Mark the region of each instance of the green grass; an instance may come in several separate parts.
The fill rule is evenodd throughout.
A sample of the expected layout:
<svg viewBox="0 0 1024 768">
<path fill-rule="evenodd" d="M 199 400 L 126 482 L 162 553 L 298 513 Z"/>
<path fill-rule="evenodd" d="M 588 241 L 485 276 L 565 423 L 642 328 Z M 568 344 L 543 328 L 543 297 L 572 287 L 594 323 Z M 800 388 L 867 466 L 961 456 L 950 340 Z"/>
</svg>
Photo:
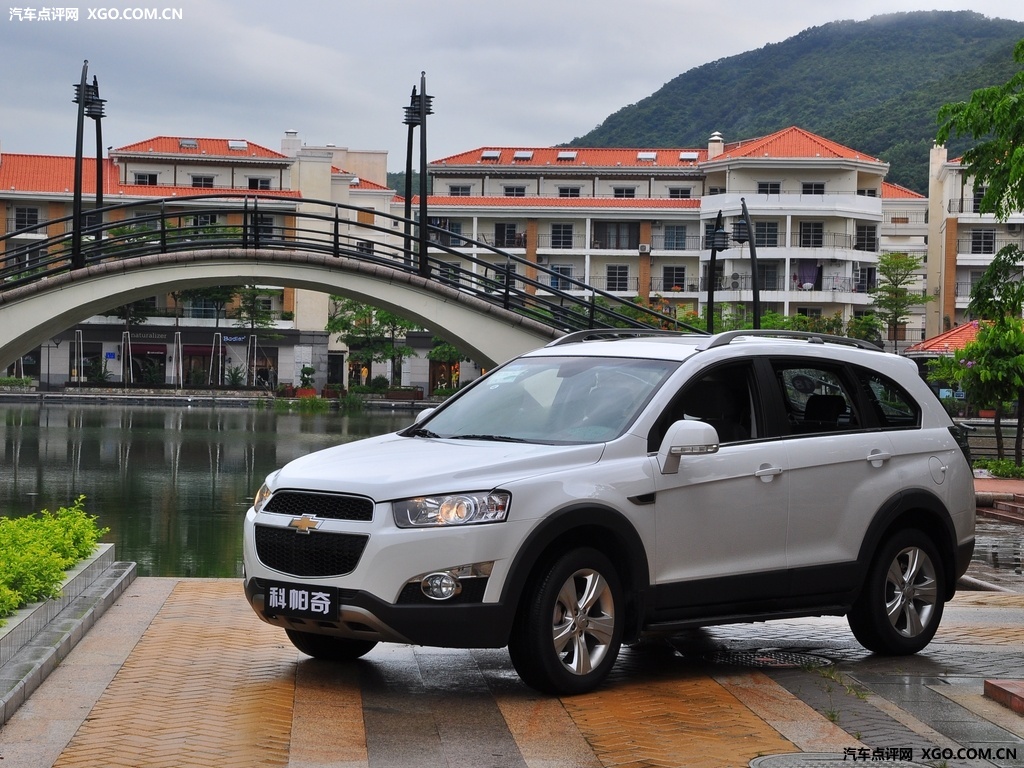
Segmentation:
<svg viewBox="0 0 1024 768">
<path fill-rule="evenodd" d="M 3 619 L 25 605 L 57 596 L 67 571 L 80 561 L 92 555 L 100 539 L 109 529 L 98 527 L 95 517 L 87 515 L 84 509 L 84 496 L 80 496 L 70 506 L 59 508 L 55 513 L 44 509 L 39 513 L 20 518 L 0 517 L 0 627 L 4 623 Z"/>
</svg>

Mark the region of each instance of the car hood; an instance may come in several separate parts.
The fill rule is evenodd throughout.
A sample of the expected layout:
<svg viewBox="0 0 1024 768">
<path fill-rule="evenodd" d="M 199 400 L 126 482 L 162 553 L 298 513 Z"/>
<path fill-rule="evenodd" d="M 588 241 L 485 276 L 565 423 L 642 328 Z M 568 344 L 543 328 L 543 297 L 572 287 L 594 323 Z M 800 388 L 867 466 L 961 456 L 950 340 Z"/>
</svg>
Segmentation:
<svg viewBox="0 0 1024 768">
<path fill-rule="evenodd" d="M 487 441 L 406 437 L 390 434 L 347 443 L 313 453 L 290 462 L 278 471 L 272 482 L 273 489 L 292 488 L 341 492 L 365 495 L 379 501 L 436 493 L 490 489 L 525 478 L 597 462 L 604 451 L 604 444 L 558 446 Z"/>
</svg>

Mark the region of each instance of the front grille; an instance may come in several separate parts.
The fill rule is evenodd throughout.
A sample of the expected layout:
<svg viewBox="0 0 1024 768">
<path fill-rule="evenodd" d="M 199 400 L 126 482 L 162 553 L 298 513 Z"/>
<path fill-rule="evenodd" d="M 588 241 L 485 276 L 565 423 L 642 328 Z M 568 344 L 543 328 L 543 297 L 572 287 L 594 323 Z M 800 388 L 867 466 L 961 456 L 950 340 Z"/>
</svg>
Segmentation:
<svg viewBox="0 0 1024 768">
<path fill-rule="evenodd" d="M 373 516 L 374 503 L 370 498 L 330 493 L 283 490 L 274 494 L 262 511 L 266 512 L 293 516 L 312 515 L 320 518 L 355 521 L 371 521 Z"/>
<path fill-rule="evenodd" d="M 345 575 L 355 569 L 368 540 L 368 535 L 340 534 L 314 531 L 308 534 L 297 533 L 294 529 L 263 526 L 255 526 L 255 538 L 257 557 L 268 567 L 281 572 L 304 577 L 324 577 Z"/>
</svg>

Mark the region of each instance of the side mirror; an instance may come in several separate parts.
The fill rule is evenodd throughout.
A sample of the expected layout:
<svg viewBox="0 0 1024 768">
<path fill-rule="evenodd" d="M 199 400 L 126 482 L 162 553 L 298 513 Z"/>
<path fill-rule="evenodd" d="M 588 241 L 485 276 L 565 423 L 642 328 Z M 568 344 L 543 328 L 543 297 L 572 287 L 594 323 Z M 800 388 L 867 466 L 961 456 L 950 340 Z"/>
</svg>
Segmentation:
<svg viewBox="0 0 1024 768">
<path fill-rule="evenodd" d="M 719 439 L 716 430 L 709 424 L 699 421 L 682 420 L 673 423 L 668 429 L 658 452 L 658 461 L 662 474 L 677 474 L 681 457 L 716 453 L 719 448 Z"/>
</svg>

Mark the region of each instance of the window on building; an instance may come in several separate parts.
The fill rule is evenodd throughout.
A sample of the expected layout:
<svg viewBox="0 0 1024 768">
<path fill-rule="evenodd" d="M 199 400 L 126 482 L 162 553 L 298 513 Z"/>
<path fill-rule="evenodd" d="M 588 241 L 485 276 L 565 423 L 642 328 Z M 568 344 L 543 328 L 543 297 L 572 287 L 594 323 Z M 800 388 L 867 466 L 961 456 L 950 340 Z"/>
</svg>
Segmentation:
<svg viewBox="0 0 1024 768">
<path fill-rule="evenodd" d="M 802 182 L 802 195 L 825 195 L 825 182 Z"/>
<path fill-rule="evenodd" d="M 192 175 L 192 187 L 197 188 L 213 188 L 215 185 L 215 177 L 212 175 Z"/>
<path fill-rule="evenodd" d="M 553 223 L 551 226 L 551 248 L 568 249 L 574 246 L 573 223 Z"/>
<path fill-rule="evenodd" d="M 807 248 L 821 248 L 824 244 L 824 227 L 823 222 L 801 222 L 799 226 L 800 247 Z"/>
<path fill-rule="evenodd" d="M 727 192 L 726 187 L 718 186 L 709 186 L 707 194 L 710 196 L 724 194 Z"/>
<path fill-rule="evenodd" d="M 471 196 L 471 186 L 467 184 L 454 184 L 449 186 L 449 195 L 455 197 L 467 197 Z"/>
<path fill-rule="evenodd" d="M 14 223 L 14 229 L 18 230 L 38 226 L 40 221 L 39 209 L 34 207 L 20 206 L 15 207 Z"/>
<path fill-rule="evenodd" d="M 692 194 L 692 187 L 670 187 L 668 191 L 670 199 L 690 199 Z"/>
<path fill-rule="evenodd" d="M 856 224 L 854 250 L 869 251 L 873 252 L 878 250 L 877 225 L 871 224 Z"/>
<path fill-rule="evenodd" d="M 570 264 L 555 264 L 550 267 L 555 274 L 550 275 L 550 284 L 552 288 L 559 290 L 571 290 L 573 286 L 566 278 L 573 278 L 574 274 L 573 266 Z"/>
<path fill-rule="evenodd" d="M 779 279 L 779 263 L 771 262 L 758 263 L 758 289 L 769 291 L 781 290 L 782 286 Z"/>
<path fill-rule="evenodd" d="M 971 254 L 995 254 L 995 245 L 996 233 L 995 229 L 973 229 L 971 232 Z"/>
<path fill-rule="evenodd" d="M 526 187 L 521 185 L 504 186 L 504 195 L 511 197 L 525 197 L 526 193 Z"/>
<path fill-rule="evenodd" d="M 153 186 L 158 185 L 158 174 L 154 173 L 138 172 L 134 172 L 134 185 Z"/>
<path fill-rule="evenodd" d="M 374 252 L 374 244 L 372 241 L 360 240 L 356 242 L 356 250 L 358 254 L 365 256 L 372 256 Z"/>
<path fill-rule="evenodd" d="M 558 196 L 561 198 L 576 198 L 580 197 L 581 187 L 577 186 L 558 186 Z"/>
<path fill-rule="evenodd" d="M 248 180 L 248 188 L 251 190 L 271 190 L 271 179 L 266 177 L 250 177 Z"/>
<path fill-rule="evenodd" d="M 687 289 L 686 280 L 686 268 L 683 266 L 663 266 L 662 274 L 663 282 L 663 290 L 682 290 Z"/>
<path fill-rule="evenodd" d="M 517 223 L 499 222 L 495 224 L 495 244 L 499 247 L 522 247 L 524 244 L 524 238 L 517 231 Z"/>
<path fill-rule="evenodd" d="M 630 186 L 615 186 L 613 189 L 613 197 L 618 198 L 636 198 L 636 187 Z"/>
<path fill-rule="evenodd" d="M 260 214 L 255 221 L 255 225 L 259 235 L 262 237 L 272 237 L 276 235 L 275 220 L 272 215 Z"/>
<path fill-rule="evenodd" d="M 628 265 L 606 265 L 606 290 L 622 292 L 629 290 L 629 270 Z"/>
<path fill-rule="evenodd" d="M 778 247 L 779 241 L 779 227 L 778 222 L 770 221 L 758 221 L 754 223 L 755 231 L 755 247 Z"/>
<path fill-rule="evenodd" d="M 757 193 L 763 195 L 779 195 L 781 192 L 781 182 L 775 181 L 760 181 L 757 186 Z"/>
<path fill-rule="evenodd" d="M 874 188 L 861 188 L 857 190 L 857 196 L 878 197 L 878 190 Z"/>
<path fill-rule="evenodd" d="M 987 187 L 977 187 L 973 190 L 972 205 L 971 210 L 966 212 L 977 213 L 981 212 L 981 202 L 987 190 Z"/>
<path fill-rule="evenodd" d="M 639 222 L 611 222 L 599 221 L 594 223 L 593 232 L 593 247 L 606 249 L 637 250 L 639 243 Z"/>
<path fill-rule="evenodd" d="M 207 227 L 216 225 L 218 220 L 217 214 L 197 214 L 191 218 L 191 226 L 196 227 Z"/>
<path fill-rule="evenodd" d="M 796 314 L 811 318 L 820 318 L 822 315 L 822 307 L 796 307 Z"/>
<path fill-rule="evenodd" d="M 666 225 L 664 229 L 664 249 L 669 250 L 685 250 L 687 247 L 687 225 Z"/>
</svg>

